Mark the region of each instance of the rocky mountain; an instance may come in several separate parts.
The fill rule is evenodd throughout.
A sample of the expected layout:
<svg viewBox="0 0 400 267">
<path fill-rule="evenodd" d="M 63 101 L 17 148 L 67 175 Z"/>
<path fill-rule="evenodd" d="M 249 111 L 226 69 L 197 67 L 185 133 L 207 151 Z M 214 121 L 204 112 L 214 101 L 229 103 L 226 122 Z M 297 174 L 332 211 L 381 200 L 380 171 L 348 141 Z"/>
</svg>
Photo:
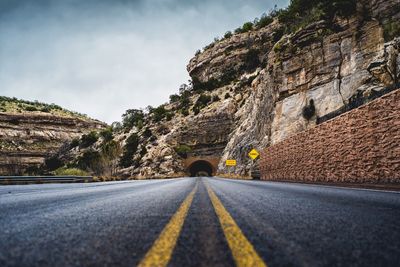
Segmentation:
<svg viewBox="0 0 400 267">
<path fill-rule="evenodd" d="M 90 119 L 83 115 L 65 110 L 55 104 L 51 105 L 35 102 L 24 101 L 13 98 L 0 97 L 0 175 L 8 175 L 27 174 L 32 172 L 44 163 L 45 158 L 59 150 L 64 144 L 68 143 L 75 138 L 80 138 L 82 134 L 86 133 L 92 130 L 98 130 L 107 126 L 102 122 Z"/>
<path fill-rule="evenodd" d="M 84 148 L 76 147 L 63 156 L 65 164 L 93 170 L 96 165 L 92 159 L 95 152 L 97 159 L 104 158 L 104 149 L 110 141 L 117 143 L 121 148 L 114 159 L 119 162 L 114 175 L 138 178 L 167 177 L 189 174 L 194 170 L 205 170 L 211 174 L 232 172 L 247 177 L 254 163 L 246 154 L 253 148 L 260 150 L 371 100 L 398 87 L 400 79 L 400 19 L 400 2 L 396 0 L 310 0 L 295 0 L 284 10 L 276 10 L 252 23 L 246 23 L 233 33 L 229 32 L 222 38 L 204 48 L 189 62 L 187 69 L 192 79 L 191 85 L 181 87 L 179 94 L 171 96 L 169 103 L 156 108 L 149 108 L 147 112 L 131 110 L 124 114 L 123 125 L 114 124 L 112 137 L 109 141 L 101 139 L 91 146 Z M 236 159 L 238 164 L 235 169 L 226 169 L 225 159 Z"/>
</svg>

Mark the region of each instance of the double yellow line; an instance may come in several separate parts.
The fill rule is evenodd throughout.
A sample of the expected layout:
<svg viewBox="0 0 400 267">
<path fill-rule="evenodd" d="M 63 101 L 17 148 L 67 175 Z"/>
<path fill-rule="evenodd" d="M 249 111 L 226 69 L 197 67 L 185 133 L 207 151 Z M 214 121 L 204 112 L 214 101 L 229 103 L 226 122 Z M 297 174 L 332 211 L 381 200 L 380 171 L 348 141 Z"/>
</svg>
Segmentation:
<svg viewBox="0 0 400 267">
<path fill-rule="evenodd" d="M 217 215 L 221 226 L 228 244 L 232 252 L 233 257 L 237 266 L 258 266 L 262 267 L 267 265 L 265 263 L 257 253 L 252 245 L 244 235 L 234 220 L 225 208 L 217 196 L 208 184 L 206 184 L 207 191 Z M 142 267 L 155 266 L 166 266 L 170 260 L 184 222 L 198 187 L 197 183 L 195 187 L 188 195 L 159 236 L 138 266 Z"/>
</svg>

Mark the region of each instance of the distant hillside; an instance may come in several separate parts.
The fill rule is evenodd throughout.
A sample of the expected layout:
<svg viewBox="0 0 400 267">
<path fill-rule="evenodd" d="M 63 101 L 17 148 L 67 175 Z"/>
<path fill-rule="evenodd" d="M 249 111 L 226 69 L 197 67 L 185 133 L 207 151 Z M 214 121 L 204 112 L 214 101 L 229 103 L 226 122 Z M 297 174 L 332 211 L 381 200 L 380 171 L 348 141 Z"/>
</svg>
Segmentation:
<svg viewBox="0 0 400 267">
<path fill-rule="evenodd" d="M 82 118 L 87 119 L 87 115 L 72 111 L 67 110 L 55 104 L 49 104 L 36 101 L 30 101 L 18 99 L 14 97 L 13 98 L 2 96 L 0 96 L 0 112 L 16 113 L 31 112 L 41 112 L 48 113 L 53 115 L 62 116 L 69 116 Z"/>
<path fill-rule="evenodd" d="M 14 98 L 0 97 L 0 175 L 8 175 L 31 174 L 45 162 L 45 158 L 56 152 L 65 144 L 76 138 L 80 138 L 84 134 L 94 130 L 100 130 L 107 126 L 105 123 L 89 118 L 85 115 L 64 109 L 58 105 L 27 101 Z"/>
</svg>

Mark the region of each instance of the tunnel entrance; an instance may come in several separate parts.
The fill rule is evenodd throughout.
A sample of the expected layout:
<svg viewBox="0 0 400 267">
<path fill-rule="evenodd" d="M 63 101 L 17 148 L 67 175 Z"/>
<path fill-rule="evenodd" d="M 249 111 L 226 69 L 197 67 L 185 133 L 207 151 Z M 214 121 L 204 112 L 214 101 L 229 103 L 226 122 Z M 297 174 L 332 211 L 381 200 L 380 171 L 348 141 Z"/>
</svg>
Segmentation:
<svg viewBox="0 0 400 267">
<path fill-rule="evenodd" d="M 189 166 L 188 170 L 190 174 L 191 177 L 204 176 L 213 176 L 213 166 L 208 162 L 204 160 L 199 160 L 194 162 Z"/>
</svg>

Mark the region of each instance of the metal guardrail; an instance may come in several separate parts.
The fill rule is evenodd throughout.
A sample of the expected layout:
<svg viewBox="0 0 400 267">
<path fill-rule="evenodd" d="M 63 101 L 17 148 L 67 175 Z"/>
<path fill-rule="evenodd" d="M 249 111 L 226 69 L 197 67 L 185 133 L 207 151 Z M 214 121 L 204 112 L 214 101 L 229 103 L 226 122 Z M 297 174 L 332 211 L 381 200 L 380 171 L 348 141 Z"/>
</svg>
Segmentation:
<svg viewBox="0 0 400 267">
<path fill-rule="evenodd" d="M 0 184 L 19 184 L 40 183 L 64 183 L 85 182 L 89 182 L 93 181 L 93 177 L 91 176 L 0 176 Z"/>
</svg>

